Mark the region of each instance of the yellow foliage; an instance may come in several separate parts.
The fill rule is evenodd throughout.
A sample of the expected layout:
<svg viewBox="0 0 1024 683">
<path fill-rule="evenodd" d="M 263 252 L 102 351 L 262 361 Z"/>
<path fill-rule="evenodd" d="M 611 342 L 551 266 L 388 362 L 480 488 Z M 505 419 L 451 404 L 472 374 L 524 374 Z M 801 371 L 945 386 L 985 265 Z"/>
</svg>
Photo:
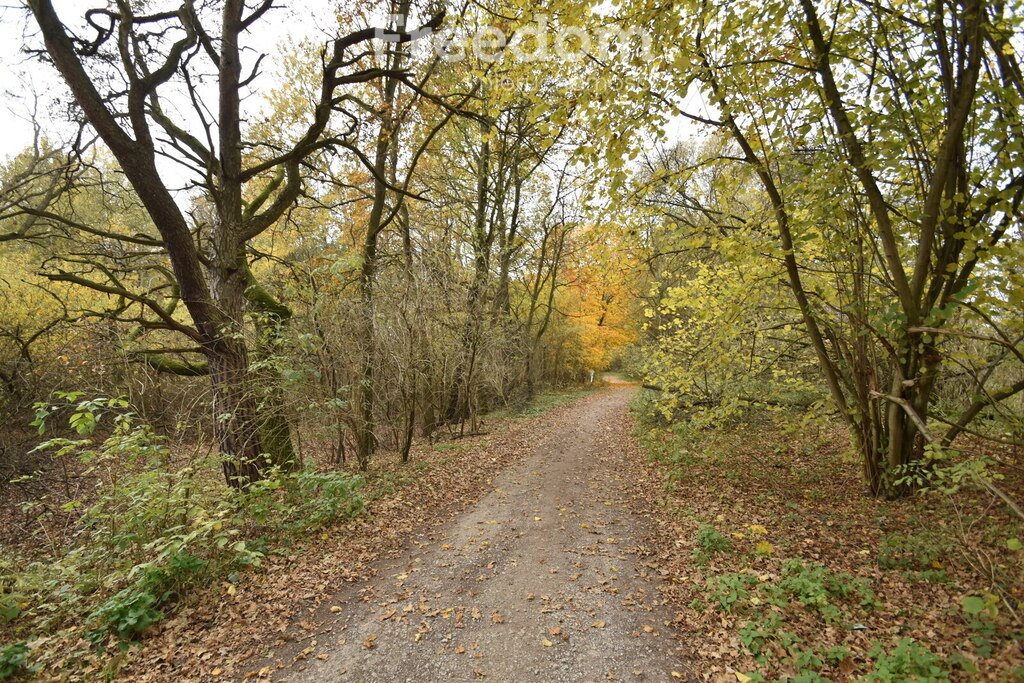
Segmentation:
<svg viewBox="0 0 1024 683">
<path fill-rule="evenodd" d="M 566 277 L 571 284 L 561 303 L 568 316 L 577 321 L 584 363 L 588 368 L 599 371 L 608 369 L 620 351 L 638 339 L 637 281 L 637 268 L 625 251 L 611 239 L 604 239 L 604 232 L 592 231 L 593 242 L 574 266 L 568 271 Z"/>
</svg>

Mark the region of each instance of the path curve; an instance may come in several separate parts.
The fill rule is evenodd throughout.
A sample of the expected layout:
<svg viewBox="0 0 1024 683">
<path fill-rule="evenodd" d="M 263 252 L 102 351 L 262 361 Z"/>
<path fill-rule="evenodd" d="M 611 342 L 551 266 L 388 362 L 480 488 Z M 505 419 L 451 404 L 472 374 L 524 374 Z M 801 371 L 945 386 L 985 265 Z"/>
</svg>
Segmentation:
<svg viewBox="0 0 1024 683">
<path fill-rule="evenodd" d="M 686 669 L 671 623 L 674 615 L 660 595 L 658 573 L 643 563 L 644 518 L 632 510 L 627 481 L 626 410 L 635 389 L 618 383 L 588 396 L 566 411 L 560 428 L 537 434 L 533 452 L 497 477 L 493 490 L 468 511 L 392 560 L 360 595 L 334 608 L 341 620 L 329 637 L 318 644 L 319 657 L 303 660 L 278 675 L 295 683 L 334 681 L 665 681 L 678 680 Z"/>
</svg>

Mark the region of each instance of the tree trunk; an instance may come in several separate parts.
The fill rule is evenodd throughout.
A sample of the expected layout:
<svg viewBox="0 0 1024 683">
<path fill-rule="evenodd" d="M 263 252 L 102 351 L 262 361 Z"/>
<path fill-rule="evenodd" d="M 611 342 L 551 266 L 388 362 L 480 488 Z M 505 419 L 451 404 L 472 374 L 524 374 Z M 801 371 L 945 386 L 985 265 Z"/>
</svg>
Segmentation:
<svg viewBox="0 0 1024 683">
<path fill-rule="evenodd" d="M 213 409 L 214 429 L 223 460 L 223 469 L 228 485 L 241 489 L 262 478 L 266 461 L 263 455 L 256 398 L 249 373 L 249 362 L 244 345 L 234 340 L 222 339 L 208 355 L 213 392 Z"/>
<path fill-rule="evenodd" d="M 375 147 L 373 170 L 374 181 L 373 200 L 364 241 L 360 277 L 362 328 L 363 345 L 360 366 L 361 375 L 357 390 L 357 405 L 359 420 L 357 439 L 357 457 L 360 469 L 365 471 L 376 446 L 374 417 L 375 389 L 374 367 L 376 352 L 374 298 L 373 289 L 377 266 L 377 245 L 379 236 L 384 226 L 384 217 L 389 189 L 384 180 L 388 175 L 389 159 L 398 157 L 391 152 L 397 145 L 397 122 L 394 113 L 399 81 L 389 75 L 385 80 L 379 127 Z M 404 30 L 410 4 L 409 0 L 392 7 L 399 32 Z M 401 67 L 404 53 L 397 48 L 389 53 L 387 60 L 389 68 L 397 70 Z"/>
<path fill-rule="evenodd" d="M 356 388 L 356 405 L 358 416 L 356 439 L 356 457 L 361 470 L 366 470 L 376 445 L 374 418 L 375 399 L 374 392 L 374 365 L 376 352 L 373 292 L 373 280 L 375 272 L 376 251 L 375 236 L 373 246 L 368 244 L 365 249 L 360 283 L 361 287 L 360 326 L 361 341 L 360 354 L 360 373 Z"/>
<path fill-rule="evenodd" d="M 279 392 L 272 388 L 263 405 L 266 420 L 260 420 L 261 403 L 242 334 L 247 268 L 244 245 L 280 220 L 302 192 L 301 161 L 326 146 L 320 142 L 336 103 L 336 89 L 347 80 L 338 73 L 350 49 L 374 39 L 376 31 L 363 29 L 332 40 L 322 73 L 320 93 L 312 120 L 291 150 L 266 164 L 243 168 L 243 150 L 251 147 L 242 138 L 240 36 L 273 4 L 268 2 L 248 11 L 244 0 L 225 0 L 222 4 L 219 41 L 208 38 L 216 34 L 202 26 L 191 2 L 176 13 L 184 37 L 154 43 L 146 37 L 176 33 L 172 28 L 137 30 L 157 18 L 137 23 L 134 11 L 138 3 L 117 3 L 118 13 L 110 15 L 111 29 L 96 45 L 115 35 L 123 67 L 113 79 L 115 92 L 110 94 L 105 82 L 93 79 L 83 64 L 84 51 L 71 36 L 49 0 L 29 0 L 28 6 L 37 21 L 52 62 L 69 87 L 83 114 L 117 161 L 157 229 L 173 271 L 176 287 L 193 323 L 192 328 L 155 306 L 163 327 L 183 334 L 201 347 L 207 358 L 213 388 L 215 429 L 225 461 L 225 473 L 231 485 L 240 487 L 261 476 L 265 450 L 281 462 L 296 463 Z M 186 72 L 200 42 L 210 54 L 218 72 L 215 82 L 218 103 L 209 128 L 217 131 L 217 139 L 204 142 L 178 127 L 160 108 L 156 90 L 180 71 Z M 157 139 L 165 138 L 197 163 L 209 205 L 215 207 L 218 219 L 211 227 L 209 241 L 198 242 L 174 194 L 157 171 Z M 281 179 L 251 203 L 243 201 L 245 183 L 276 173 Z M 350 83 L 376 80 L 376 70 L 361 69 L 358 55 L 345 65 L 355 67 Z M 389 76 L 384 117 L 389 121 L 398 80 Z M 404 17 L 398 24 L 398 45 L 417 38 L 405 32 Z M 402 51 L 396 48 L 389 65 L 397 71 Z M 439 12 L 425 28 L 436 29 L 445 13 Z M 372 423 L 366 431 L 364 446 L 372 447 Z M 409 12 L 409 0 L 398 5 L 403 16 Z M 389 127 L 382 124 L 381 137 L 385 142 Z M 154 135 L 152 121 L 157 121 L 161 133 Z M 372 401 L 372 384 L 364 392 Z M 194 97 L 193 82 L 186 85 Z M 109 294 L 110 285 L 98 290 Z M 366 415 L 372 421 L 372 404 Z"/>
</svg>

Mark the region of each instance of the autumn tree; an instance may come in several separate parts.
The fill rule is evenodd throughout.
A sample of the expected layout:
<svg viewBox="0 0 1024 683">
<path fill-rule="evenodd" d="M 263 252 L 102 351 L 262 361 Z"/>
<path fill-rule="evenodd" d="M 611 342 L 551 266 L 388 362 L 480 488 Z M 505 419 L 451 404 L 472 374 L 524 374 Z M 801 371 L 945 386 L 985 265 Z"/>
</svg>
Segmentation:
<svg viewBox="0 0 1024 683">
<path fill-rule="evenodd" d="M 247 258 L 247 245 L 286 214 L 303 191 L 302 163 L 321 150 L 337 148 L 358 129 L 360 117 L 354 114 L 344 88 L 383 77 L 408 78 L 402 71 L 363 67 L 367 47 L 378 32 L 372 28 L 357 30 L 330 41 L 322 51 L 318 92 L 307 124 L 291 140 L 250 140 L 242 105 L 243 95 L 260 74 L 260 58 L 245 62 L 243 42 L 249 27 L 273 14 L 275 1 L 265 0 L 251 7 L 241 0 L 207 3 L 187 2 L 169 11 L 142 11 L 129 2 L 86 10 L 84 17 L 90 36 L 73 33 L 49 0 L 30 0 L 28 4 L 46 46 L 42 56 L 60 72 L 83 116 L 109 150 L 152 221 L 155 233 L 117 237 L 147 251 L 164 253 L 170 264 L 166 282 L 153 291 L 131 290 L 98 264 L 90 264 L 84 272 L 63 274 L 62 279 L 134 303 L 136 311 L 129 317 L 145 327 L 168 329 L 186 338 L 205 359 L 213 387 L 215 426 L 227 481 L 235 487 L 262 477 L 266 462 L 289 466 L 288 440 L 263 438 L 261 409 L 243 331 L 246 310 L 260 310 L 282 319 L 288 310 L 254 280 Z M 168 156 L 184 167 L 190 185 L 200 193 L 199 212 L 185 212 L 182 197 L 157 163 Z M 338 131 L 330 127 L 333 115 L 341 112 L 346 121 Z M 413 34 L 400 32 L 389 35 L 397 43 L 412 40 Z M 206 80 L 215 83 L 213 102 L 207 102 Z M 428 29 L 440 25 L 440 14 L 427 23 Z M 272 452 L 271 441 L 287 452 Z"/>
<path fill-rule="evenodd" d="M 1019 361 L 1020 281 L 1020 204 L 1024 196 L 1024 175 L 1020 150 L 1022 82 L 1013 35 L 1019 35 L 1021 11 L 1017 4 L 973 2 L 837 4 L 802 0 L 800 4 L 776 3 L 745 6 L 677 3 L 674 12 L 645 14 L 656 31 L 679 26 L 679 16 L 690 17 L 685 37 L 665 60 L 660 87 L 670 111 L 728 138 L 732 146 L 706 162 L 746 165 L 756 179 L 765 202 L 745 216 L 749 225 L 770 225 L 773 244 L 762 252 L 781 263 L 802 330 L 814 353 L 823 380 L 862 457 L 867 485 L 875 494 L 899 492 L 898 482 L 936 447 L 947 445 L 978 413 L 1024 391 L 1024 380 L 1002 373 L 979 376 L 972 396 L 954 411 L 933 401 L 946 373 L 956 366 L 954 337 L 983 338 L 1003 360 Z M 692 110 L 680 104 L 691 85 L 705 95 L 713 109 Z"/>
</svg>

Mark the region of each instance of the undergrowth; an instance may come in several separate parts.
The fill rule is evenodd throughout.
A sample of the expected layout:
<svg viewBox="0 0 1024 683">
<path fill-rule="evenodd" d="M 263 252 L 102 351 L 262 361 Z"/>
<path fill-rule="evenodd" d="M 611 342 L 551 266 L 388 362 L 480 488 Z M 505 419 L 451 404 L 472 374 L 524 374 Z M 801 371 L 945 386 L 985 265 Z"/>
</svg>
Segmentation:
<svg viewBox="0 0 1024 683">
<path fill-rule="evenodd" d="M 51 543 L 45 556 L 26 557 L 0 547 L 0 680 L 31 676 L 76 658 L 76 647 L 83 654 L 103 654 L 105 677 L 115 677 L 124 651 L 204 587 L 221 583 L 231 595 L 246 570 L 260 567 L 269 555 L 280 553 L 309 533 L 357 516 L 372 502 L 389 497 L 426 474 L 437 462 L 415 460 L 395 468 L 374 465 L 364 476 L 342 471 L 321 472 L 308 467 L 292 473 L 269 467 L 266 478 L 238 491 L 224 487 L 219 457 L 204 452 L 174 453 L 168 441 L 139 420 L 126 401 L 115 398 L 86 399 L 79 393 L 64 393 L 56 404 L 36 406 L 41 450 L 57 461 L 75 459 L 81 476 L 97 482 L 88 499 L 60 503 L 60 513 L 74 515 L 73 543 Z M 576 400 L 590 388 L 540 394 L 515 416 L 533 416 Z M 23 509 L 43 533 L 55 517 L 54 504 L 44 495 Z M 464 447 L 459 441 L 435 444 L 432 449 L 456 456 Z M 46 438 L 58 419 L 66 423 L 68 436 Z M 22 477 L 11 485 L 32 485 L 32 477 Z"/>
<path fill-rule="evenodd" d="M 73 499 L 63 509 L 79 511 L 70 547 L 51 547 L 49 557 L 30 559 L 4 552 L 0 561 L 0 615 L 8 643 L 0 652 L 0 680 L 31 672 L 56 657 L 66 657 L 69 652 L 42 646 L 44 642 L 71 644 L 85 642 L 95 649 L 120 650 L 164 618 L 192 589 L 223 578 L 234 583 L 242 570 L 259 566 L 270 550 L 270 540 L 301 534 L 358 514 L 363 509 L 362 479 L 349 473 L 271 470 L 266 478 L 241 491 L 226 489 L 218 479 L 221 464 L 215 456 L 197 455 L 177 464 L 166 440 L 138 420 L 124 400 L 104 398 L 84 400 L 77 394 L 62 394 L 60 406 L 39 406 L 36 423 L 44 436 L 53 417 L 66 415 L 74 438 L 56 437 L 41 442 L 39 449 L 51 452 L 56 459 L 75 458 L 84 466 L 83 477 L 95 477 L 97 490 L 88 504 Z M 45 528 L 45 517 L 52 513 L 44 497 L 26 509 Z"/>
<path fill-rule="evenodd" d="M 502 419 L 512 417 L 528 417 L 541 414 L 553 409 L 569 404 L 581 398 L 594 390 L 595 385 L 587 385 L 583 386 L 575 386 L 560 390 L 551 391 L 535 395 L 531 400 L 487 413 L 490 418 Z"/>
<path fill-rule="evenodd" d="M 675 599 L 682 609 L 683 629 L 702 642 L 701 651 L 734 652 L 730 658 L 706 660 L 709 668 L 726 662 L 739 681 L 801 681 L 858 680 L 877 682 L 976 680 L 1024 680 L 1023 631 L 1018 617 L 1024 596 L 1024 557 L 1019 544 L 1020 530 L 1009 517 L 996 515 L 981 490 L 928 490 L 896 503 L 871 499 L 849 482 L 856 481 L 856 459 L 846 452 L 845 434 L 825 423 L 809 427 L 807 415 L 790 416 L 783 411 L 751 411 L 719 427 L 698 426 L 682 417 L 669 424 L 641 395 L 634 403 L 638 441 L 662 478 L 661 508 L 679 532 L 669 540 L 673 575 L 688 577 L 673 582 Z M 743 650 L 736 652 L 728 644 L 738 642 Z"/>
</svg>

